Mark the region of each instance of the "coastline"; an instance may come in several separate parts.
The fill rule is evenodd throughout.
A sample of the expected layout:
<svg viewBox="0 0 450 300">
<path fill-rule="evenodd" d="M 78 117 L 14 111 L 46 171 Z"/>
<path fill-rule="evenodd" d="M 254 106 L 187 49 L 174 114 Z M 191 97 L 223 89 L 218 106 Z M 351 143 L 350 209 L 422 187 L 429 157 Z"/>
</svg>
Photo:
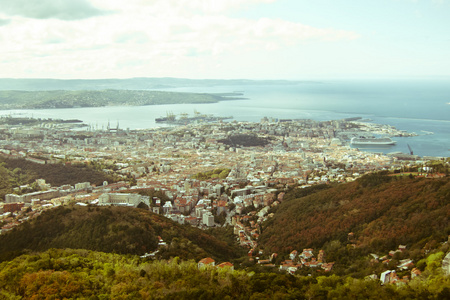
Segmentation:
<svg viewBox="0 0 450 300">
<path fill-rule="evenodd" d="M 155 122 L 155 119 L 171 111 L 178 114 L 183 113 L 191 113 L 196 110 L 206 114 L 212 114 L 217 117 L 229 115 L 232 111 L 223 109 L 224 103 L 211 104 L 156 105 L 152 106 L 121 106 L 61 109 L 21 110 L 0 110 L 0 116 L 17 115 L 45 119 L 49 118 L 58 119 L 79 119 L 89 126 L 100 130 L 107 127 L 108 123 L 117 124 L 123 129 L 136 130 L 148 130 L 167 127 L 180 126 Z M 413 137 L 395 137 L 396 144 L 383 149 L 359 148 L 363 151 L 387 153 L 394 152 L 408 153 L 409 150 L 407 146 L 409 144 L 417 155 L 421 156 L 450 157 L 448 134 L 446 130 L 448 121 L 434 120 L 425 120 L 421 122 L 411 122 L 407 119 L 401 118 L 384 118 L 371 115 L 368 124 L 390 125 L 400 130 L 404 130 L 409 133 L 418 133 Z M 290 111 L 277 111 L 248 107 L 241 110 L 234 110 L 237 112 L 229 122 L 259 122 L 266 116 L 270 116 L 270 113 L 282 113 L 286 118 L 307 119 L 318 121 L 339 120 L 347 118 L 361 117 L 361 114 L 346 114 L 320 110 Z M 222 115 L 216 112 L 221 111 Z M 249 110 L 253 114 L 248 114 Z"/>
<path fill-rule="evenodd" d="M 24 110 L 0 110 L 0 115 L 23 114 L 40 118 L 80 119 L 90 126 L 98 128 L 106 127 L 108 122 L 117 123 L 124 129 L 149 129 L 170 126 L 156 123 L 155 119 L 170 113 L 191 115 L 196 111 L 217 117 L 233 116 L 233 122 L 260 122 L 262 118 L 267 117 L 282 119 L 308 119 L 320 121 L 335 120 L 356 117 L 361 117 L 377 124 L 386 124 L 408 132 L 416 132 L 418 136 L 410 138 L 397 138 L 397 144 L 383 153 L 398 151 L 408 153 L 408 143 L 419 156 L 435 156 L 446 157 L 450 156 L 450 107 L 447 103 L 450 92 L 450 86 L 446 84 L 423 82 L 418 83 L 413 86 L 407 83 L 364 82 L 360 84 L 356 82 L 326 82 L 326 84 L 276 85 L 265 86 L 261 85 L 236 85 L 200 87 L 169 88 L 165 91 L 218 94 L 226 94 L 233 90 L 245 94 L 245 100 L 222 101 L 205 104 L 200 103 L 190 104 L 169 104 L 138 106 L 115 106 L 80 108 Z"/>
</svg>

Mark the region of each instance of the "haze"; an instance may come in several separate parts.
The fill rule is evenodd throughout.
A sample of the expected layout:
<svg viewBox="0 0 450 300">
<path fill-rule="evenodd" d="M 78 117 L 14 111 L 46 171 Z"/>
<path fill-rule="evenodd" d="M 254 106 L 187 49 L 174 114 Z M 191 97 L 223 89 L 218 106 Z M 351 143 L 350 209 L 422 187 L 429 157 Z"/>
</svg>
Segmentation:
<svg viewBox="0 0 450 300">
<path fill-rule="evenodd" d="M 274 79 L 382 78 L 429 77 L 445 77 L 450 75 L 450 0 L 317 0 L 313 1 L 297 0 L 156 0 L 152 1 L 138 0 L 0 0 L 0 78 L 120 78 L 143 77 L 224 78 Z"/>
</svg>

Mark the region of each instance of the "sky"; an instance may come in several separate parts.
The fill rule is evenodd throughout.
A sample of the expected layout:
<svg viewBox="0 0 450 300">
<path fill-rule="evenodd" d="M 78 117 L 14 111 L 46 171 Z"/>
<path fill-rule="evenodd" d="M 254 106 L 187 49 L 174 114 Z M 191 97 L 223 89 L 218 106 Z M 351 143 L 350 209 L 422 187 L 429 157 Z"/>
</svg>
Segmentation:
<svg viewBox="0 0 450 300">
<path fill-rule="evenodd" d="M 373 78 L 450 78 L 450 0 L 38 0 L 0 0 L 0 78 L 46 78 L 77 79 L 151 77 L 205 78 L 226 79 L 241 78 L 252 79 L 284 79 L 297 80 Z"/>
</svg>

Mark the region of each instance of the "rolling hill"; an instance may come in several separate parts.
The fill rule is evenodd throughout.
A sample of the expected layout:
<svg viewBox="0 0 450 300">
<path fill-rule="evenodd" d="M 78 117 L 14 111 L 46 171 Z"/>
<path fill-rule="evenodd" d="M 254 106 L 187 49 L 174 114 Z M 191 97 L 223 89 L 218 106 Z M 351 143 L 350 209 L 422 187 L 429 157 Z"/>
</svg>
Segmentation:
<svg viewBox="0 0 450 300">
<path fill-rule="evenodd" d="M 168 258 L 177 256 L 183 259 L 200 259 L 208 256 L 222 260 L 231 260 L 240 256 L 240 249 L 236 246 L 225 241 L 223 235 L 220 240 L 202 230 L 189 226 L 182 226 L 164 217 L 154 214 L 147 210 L 122 207 L 86 207 L 75 205 L 67 207 L 59 207 L 45 212 L 36 218 L 26 222 L 9 232 L 0 236 L 0 261 L 6 260 L 27 252 L 42 251 L 52 248 L 68 248 L 92 250 L 113 253 L 141 255 L 160 249 L 159 258 Z M 158 235 L 169 245 L 166 247 L 158 247 Z"/>
<path fill-rule="evenodd" d="M 286 200 L 276 208 L 275 215 L 264 224 L 260 238 L 260 245 L 271 252 L 288 253 L 294 249 L 299 250 L 306 248 L 322 248 L 334 241 L 344 244 L 353 244 L 363 253 L 388 251 L 396 248 L 399 244 L 406 245 L 408 249 L 421 249 L 429 243 L 445 241 L 450 233 L 450 178 L 433 179 L 425 178 L 403 178 L 374 174 L 365 176 L 354 182 L 323 189 L 309 195 L 305 196 L 305 191 L 301 189 L 292 190 L 286 196 Z M 352 232 L 354 237 L 350 241 L 347 235 Z"/>
</svg>

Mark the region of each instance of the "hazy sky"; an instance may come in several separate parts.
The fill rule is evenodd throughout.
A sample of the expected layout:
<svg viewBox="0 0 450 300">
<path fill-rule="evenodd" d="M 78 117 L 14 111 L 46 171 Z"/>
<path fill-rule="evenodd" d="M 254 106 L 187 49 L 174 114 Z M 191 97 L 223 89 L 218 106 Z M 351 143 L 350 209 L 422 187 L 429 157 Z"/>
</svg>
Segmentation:
<svg viewBox="0 0 450 300">
<path fill-rule="evenodd" d="M 147 77 L 223 78 L 278 79 L 302 79 L 406 77 L 450 76 L 450 0 L 38 0 L 0 0 L 0 77 L 31 78 L 114 78 Z"/>
</svg>

